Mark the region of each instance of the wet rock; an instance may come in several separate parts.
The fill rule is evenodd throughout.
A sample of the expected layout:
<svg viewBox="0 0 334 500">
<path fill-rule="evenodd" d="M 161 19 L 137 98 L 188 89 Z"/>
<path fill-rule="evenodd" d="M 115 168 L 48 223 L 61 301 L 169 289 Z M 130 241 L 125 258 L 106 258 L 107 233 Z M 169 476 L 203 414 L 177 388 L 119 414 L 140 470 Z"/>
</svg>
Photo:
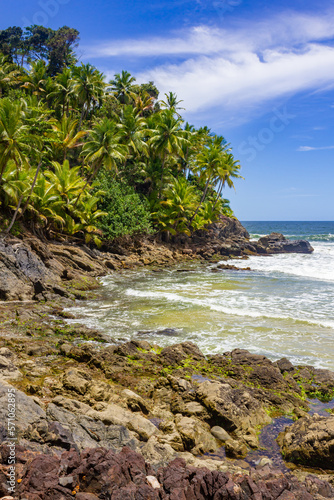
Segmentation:
<svg viewBox="0 0 334 500">
<path fill-rule="evenodd" d="M 265 466 L 266 465 L 272 465 L 273 461 L 270 458 L 266 457 L 262 457 L 258 464 L 257 465 L 258 468 L 261 468 Z"/>
<path fill-rule="evenodd" d="M 284 432 L 280 433 L 277 440 L 280 446 L 284 458 L 288 461 L 309 466 L 319 467 L 325 469 L 334 469 L 334 416 L 324 417 L 316 415 L 301 418 L 292 425 L 286 428 Z"/>
<path fill-rule="evenodd" d="M 252 371 L 249 375 L 249 380 L 253 382 L 254 384 L 258 384 L 263 387 L 267 388 L 280 387 L 284 387 L 286 384 L 285 380 L 282 375 L 279 369 L 273 366 L 274 365 L 268 366 L 253 366 Z"/>
<path fill-rule="evenodd" d="M 218 426 L 215 426 L 211 428 L 211 433 L 214 437 L 222 442 L 226 442 L 227 440 L 231 439 L 231 437 L 222 427 Z"/>
<path fill-rule="evenodd" d="M 239 440 L 228 439 L 225 443 L 225 451 L 227 456 L 233 458 L 245 458 L 248 452 L 247 446 L 242 442 L 238 441 Z"/>
</svg>

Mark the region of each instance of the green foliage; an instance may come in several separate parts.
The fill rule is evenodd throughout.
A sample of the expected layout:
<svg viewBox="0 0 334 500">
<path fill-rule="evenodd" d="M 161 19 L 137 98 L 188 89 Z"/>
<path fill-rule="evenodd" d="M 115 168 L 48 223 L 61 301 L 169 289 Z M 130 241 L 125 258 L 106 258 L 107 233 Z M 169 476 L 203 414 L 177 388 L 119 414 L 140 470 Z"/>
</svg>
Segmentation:
<svg viewBox="0 0 334 500">
<path fill-rule="evenodd" d="M 109 173 L 104 171 L 99 176 L 95 189 L 99 189 L 103 190 L 105 194 L 99 204 L 100 209 L 108 214 L 101 217 L 97 224 L 106 238 L 111 240 L 120 236 L 147 233 L 152 232 L 151 219 L 148 203 L 135 192 L 133 187 L 117 180 Z"/>
</svg>

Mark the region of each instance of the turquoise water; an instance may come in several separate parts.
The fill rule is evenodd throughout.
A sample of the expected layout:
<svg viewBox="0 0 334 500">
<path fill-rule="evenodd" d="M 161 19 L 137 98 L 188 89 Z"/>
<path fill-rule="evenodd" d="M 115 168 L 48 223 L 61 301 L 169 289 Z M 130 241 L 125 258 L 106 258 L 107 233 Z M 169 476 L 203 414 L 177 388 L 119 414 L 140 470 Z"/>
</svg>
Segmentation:
<svg viewBox="0 0 334 500">
<path fill-rule="evenodd" d="M 205 353 L 221 353 L 238 347 L 268 356 L 274 360 L 284 356 L 298 364 L 309 364 L 334 370 L 334 312 L 334 222 L 244 222 L 245 226 L 253 238 L 275 231 L 282 232 L 291 239 L 305 238 L 310 240 L 315 250 L 313 254 L 290 254 L 265 257 L 252 257 L 247 261 L 231 261 L 239 267 L 251 266 L 252 271 L 228 271 L 214 272 L 217 264 L 183 264 L 157 273 L 149 269 L 130 271 L 105 277 L 101 281 L 101 294 L 98 299 L 77 307 L 75 312 L 81 314 L 86 324 L 99 328 L 109 335 L 112 341 L 139 338 L 162 345 L 188 340 L 196 342 Z"/>
</svg>

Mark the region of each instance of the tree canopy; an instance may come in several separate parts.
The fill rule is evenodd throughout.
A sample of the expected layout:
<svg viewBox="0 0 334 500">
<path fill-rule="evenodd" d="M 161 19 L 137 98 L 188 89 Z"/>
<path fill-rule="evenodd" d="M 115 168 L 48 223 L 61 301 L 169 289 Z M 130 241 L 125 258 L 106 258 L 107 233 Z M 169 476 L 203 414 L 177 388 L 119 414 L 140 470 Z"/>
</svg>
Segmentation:
<svg viewBox="0 0 334 500">
<path fill-rule="evenodd" d="M 32 231 L 44 237 L 66 237 L 84 239 L 88 242 L 99 244 L 103 241 L 127 234 L 144 233 L 164 233 L 171 237 L 180 233 L 190 234 L 218 220 L 221 214 L 234 215 L 224 195 L 225 189 L 234 187 L 234 179 L 240 178 L 240 163 L 234 158 L 231 145 L 221 136 L 215 134 L 205 126 L 197 129 L 182 118 L 182 101 L 172 90 L 159 101 L 159 91 L 152 81 L 138 84 L 134 76 L 124 70 L 118 73 L 107 83 L 103 74 L 91 64 L 78 65 L 74 50 L 80 37 L 78 31 L 67 26 L 54 30 L 40 26 L 32 26 L 24 29 L 13 27 L 0 31 L 0 209 L 2 216 L 1 231 L 17 231 L 20 224 L 30 227 Z"/>
</svg>

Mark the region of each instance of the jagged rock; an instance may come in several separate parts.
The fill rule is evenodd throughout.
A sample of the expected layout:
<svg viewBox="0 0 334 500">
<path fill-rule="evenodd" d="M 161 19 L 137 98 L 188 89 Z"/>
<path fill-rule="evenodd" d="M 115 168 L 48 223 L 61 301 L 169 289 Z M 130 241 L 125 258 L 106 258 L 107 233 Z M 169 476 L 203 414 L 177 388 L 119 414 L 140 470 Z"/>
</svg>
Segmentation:
<svg viewBox="0 0 334 500">
<path fill-rule="evenodd" d="M 247 446 L 243 443 L 239 441 L 231 439 L 228 439 L 225 443 L 225 450 L 226 454 L 228 457 L 237 458 L 245 458 L 248 452 Z"/>
<path fill-rule="evenodd" d="M 305 500 L 333 498 L 333 488 L 326 482 L 309 475 L 303 483 L 299 482 L 296 477 L 271 468 L 267 465 L 257 470 L 252 470 L 250 474 L 236 468 L 234 476 L 229 472 L 216 470 L 212 460 L 193 459 L 199 467 L 188 466 L 183 458 L 176 458 L 166 466 L 155 472 L 142 456 L 126 447 L 119 453 L 101 448 L 89 449 L 79 453 L 73 450 L 63 452 L 61 456 L 41 454 L 33 455 L 23 449 L 19 450 L 17 468 L 20 478 L 16 491 L 19 498 L 29 500 L 69 500 L 74 497 L 80 500 L 92 500 L 96 498 L 104 498 L 112 500 L 137 499 L 154 500 L 207 500 L 211 499 L 248 500 L 270 499 L 275 500 Z M 0 473 L 3 478 L 8 466 L 6 462 L 9 449 L 3 445 L 0 449 L 1 462 Z M 0 494 L 6 494 L 5 485 L 0 483 Z M 212 471 L 205 467 L 206 463 L 212 467 Z"/>
<path fill-rule="evenodd" d="M 176 428 L 181 436 L 184 446 L 185 451 L 192 451 L 195 455 L 201 453 L 214 452 L 218 447 L 217 443 L 213 436 L 210 433 L 210 428 L 208 424 L 205 424 L 193 418 L 185 417 L 181 415 L 177 415 L 175 419 Z"/>
<path fill-rule="evenodd" d="M 150 407 L 149 403 L 146 401 L 140 396 L 134 392 L 128 389 L 124 389 L 121 394 L 121 395 L 125 400 L 130 410 L 135 411 L 141 411 L 146 414 L 148 414 Z"/>
<path fill-rule="evenodd" d="M 292 425 L 286 428 L 284 432 L 280 433 L 277 440 L 279 444 L 284 457 L 287 460 L 299 464 L 318 467 L 325 469 L 334 469 L 334 416 L 324 417 L 316 415 L 301 418 Z"/>
<path fill-rule="evenodd" d="M 195 360 L 201 360 L 206 358 L 196 345 L 191 342 L 184 342 L 176 345 L 169 346 L 163 349 L 160 354 L 160 358 L 164 364 L 169 365 L 177 365 L 183 360 L 189 357 Z"/>
<path fill-rule="evenodd" d="M 89 385 L 90 381 L 85 374 L 80 373 L 77 369 L 71 369 L 67 370 L 63 376 L 62 381 L 64 388 L 78 393 L 82 395 L 86 393 Z"/>
<path fill-rule="evenodd" d="M 282 373 L 294 371 L 294 368 L 291 362 L 286 358 L 282 358 L 278 360 L 277 359 L 276 363 L 278 367 Z"/>
<path fill-rule="evenodd" d="M 263 408 L 260 402 L 251 396 L 250 393 L 242 389 L 234 389 L 228 384 L 215 381 L 206 381 L 199 384 L 196 393 L 197 397 L 206 408 L 210 414 L 211 418 L 215 425 L 221 426 L 229 432 L 252 428 L 269 423 L 271 420 Z"/>
<path fill-rule="evenodd" d="M 16 391 L 10 393 L 15 394 L 15 421 L 16 431 L 20 437 L 30 425 L 34 425 L 36 424 L 46 417 L 45 411 L 30 397 L 12 386 L 0 380 L 0 422 L 7 422 L 8 410 L 8 391 Z M 7 436 L 7 431 L 4 435 Z"/>
</svg>

